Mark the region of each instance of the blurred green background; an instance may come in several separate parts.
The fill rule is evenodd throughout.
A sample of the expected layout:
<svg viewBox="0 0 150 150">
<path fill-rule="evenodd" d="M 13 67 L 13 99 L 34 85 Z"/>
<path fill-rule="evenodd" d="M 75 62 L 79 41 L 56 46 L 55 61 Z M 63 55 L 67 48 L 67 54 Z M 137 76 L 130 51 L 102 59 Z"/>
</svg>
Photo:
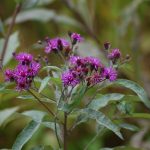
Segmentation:
<svg viewBox="0 0 150 150">
<path fill-rule="evenodd" d="M 79 45 L 78 54 L 85 56 L 90 55 L 99 57 L 104 60 L 103 51 L 103 44 L 105 41 L 109 41 L 113 48 L 119 48 L 124 56 L 128 53 L 131 58 L 130 62 L 120 69 L 119 77 L 133 80 L 142 85 L 147 92 L 147 93 L 150 98 L 150 0 L 23 0 L 25 1 L 21 11 L 17 16 L 16 23 L 13 29 L 11 44 L 8 49 L 10 50 L 6 57 L 6 65 L 11 67 L 15 64 L 10 58 L 12 52 L 17 48 L 17 51 L 30 51 L 31 53 L 44 55 L 43 49 L 38 47 L 37 41 L 42 40 L 47 36 L 52 37 L 60 36 L 67 37 L 67 32 L 70 31 L 79 33 L 85 38 L 84 42 Z M 150 124 L 149 120 L 136 119 L 128 119 L 127 122 L 132 122 L 141 128 L 141 130 L 134 132 L 130 132 L 126 130 L 122 130 L 125 140 L 123 141 L 116 137 L 112 132 L 108 131 L 101 137 L 100 137 L 90 146 L 89 150 L 96 150 L 102 147 L 112 147 L 122 145 L 128 145 L 139 148 L 139 149 L 150 150 Z M 3 123 L 2 117 L 0 119 L 0 148 L 11 148 L 12 145 L 17 135 L 29 120 L 26 118 L 21 116 L 16 113 L 13 113 L 13 115 Z M 76 129 L 74 130 L 73 134 L 69 139 L 69 150 L 82 150 L 84 147 L 94 135 L 95 131 L 95 125 L 91 123 L 81 125 Z M 23 101 L 15 98 L 16 93 L 12 94 L 0 93 L 0 118 L 3 115 L 2 110 L 14 107 L 19 106 L 18 112 L 29 109 L 43 109 L 38 104 L 29 100 L 27 101 Z M 4 36 L 6 34 L 11 17 L 16 5 L 15 0 L 0 0 L 0 51 L 2 46 Z M 37 145 L 44 144 L 56 144 L 55 136 L 52 131 L 41 127 L 40 129 L 26 145 L 23 149 L 28 150 Z M 149 112 L 142 104 L 135 107 L 140 112 Z M 52 55 L 49 58 L 51 64 L 59 64 L 56 57 Z M 1 72 L 0 77 L 0 82 L 5 81 Z"/>
</svg>

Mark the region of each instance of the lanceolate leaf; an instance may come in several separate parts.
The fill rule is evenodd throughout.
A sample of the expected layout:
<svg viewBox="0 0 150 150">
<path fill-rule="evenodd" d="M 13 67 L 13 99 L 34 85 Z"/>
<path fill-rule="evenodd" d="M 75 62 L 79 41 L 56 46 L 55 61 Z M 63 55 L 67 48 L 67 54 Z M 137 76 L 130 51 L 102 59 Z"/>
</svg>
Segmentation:
<svg viewBox="0 0 150 150">
<path fill-rule="evenodd" d="M 50 77 L 48 76 L 46 77 L 42 80 L 41 85 L 38 92 L 41 93 L 39 92 L 43 92 L 42 91 L 47 85 L 50 79 Z"/>
<path fill-rule="evenodd" d="M 41 71 L 46 70 L 48 69 L 57 71 L 61 72 L 61 69 L 59 67 L 53 66 L 47 66 L 43 67 Z"/>
<path fill-rule="evenodd" d="M 33 134 L 37 131 L 40 126 L 40 124 L 34 121 L 31 121 L 22 131 L 17 137 L 16 141 L 15 142 L 12 147 L 12 150 L 21 150 L 24 145 L 29 141 Z"/>
<path fill-rule="evenodd" d="M 116 101 L 120 100 L 125 96 L 122 94 L 117 93 L 113 93 L 111 94 L 107 94 L 100 96 L 101 97 L 93 100 L 92 101 L 89 105 L 88 108 L 95 109 L 93 110 L 98 110 L 103 107 L 104 107 L 111 101 Z"/>
<path fill-rule="evenodd" d="M 118 136 L 122 139 L 123 139 L 123 138 L 120 132 L 120 128 L 115 124 L 101 112 L 87 108 L 84 109 L 83 110 L 82 108 L 81 113 L 83 113 L 87 114 L 90 119 L 95 119 L 97 123 L 111 130 L 112 131 Z"/>
<path fill-rule="evenodd" d="M 129 130 L 134 131 L 138 131 L 139 129 L 137 126 L 126 123 L 122 123 L 118 125 L 121 126 L 119 127 Z"/>
<path fill-rule="evenodd" d="M 148 113 L 131 113 L 133 114 L 123 116 L 123 118 L 137 118 L 150 119 L 150 114 Z"/>
<path fill-rule="evenodd" d="M 35 110 L 30 110 L 28 111 L 24 111 L 22 114 L 31 118 L 33 119 L 31 120 L 37 121 L 35 122 L 41 123 L 43 118 L 46 114 L 46 112 Z"/>
<path fill-rule="evenodd" d="M 20 108 L 18 107 L 14 107 L 12 108 L 8 108 L 0 111 L 0 126 L 10 117 Z"/>
<path fill-rule="evenodd" d="M 12 54 L 15 50 L 16 52 L 17 47 L 18 49 L 19 43 L 19 36 L 18 38 L 19 34 L 20 33 L 16 32 L 14 33 L 10 36 L 6 51 L 5 56 L 4 54 L 4 59 L 3 64 L 5 65 L 9 62 L 12 57 Z"/>
<path fill-rule="evenodd" d="M 149 108 L 150 108 L 150 100 L 148 98 L 146 93 L 143 88 L 136 83 L 132 81 L 123 79 L 119 79 L 114 83 L 122 86 L 123 86 L 132 90 L 138 95 L 143 103 Z"/>
</svg>

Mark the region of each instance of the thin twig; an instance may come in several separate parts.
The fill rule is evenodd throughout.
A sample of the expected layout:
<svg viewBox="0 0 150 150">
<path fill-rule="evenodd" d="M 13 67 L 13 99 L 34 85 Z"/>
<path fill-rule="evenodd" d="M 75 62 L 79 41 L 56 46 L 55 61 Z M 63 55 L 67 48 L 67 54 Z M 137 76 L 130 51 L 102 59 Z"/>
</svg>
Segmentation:
<svg viewBox="0 0 150 150">
<path fill-rule="evenodd" d="M 68 113 L 64 112 L 64 150 L 67 150 L 67 137 L 68 133 L 67 128 L 67 114 Z"/>
<path fill-rule="evenodd" d="M 28 90 L 29 93 L 35 97 L 38 101 L 50 114 L 55 117 L 55 114 L 50 110 L 48 106 L 43 103 L 39 98 L 40 97 L 38 97 L 30 90 Z"/>
<path fill-rule="evenodd" d="M 56 121 L 57 116 L 57 112 L 56 115 L 56 116 L 54 120 L 55 128 L 55 133 L 58 143 L 60 149 L 61 147 L 61 146 L 58 134 L 57 129 L 57 123 L 56 125 L 57 121 L 56 123 L 57 119 Z"/>
<path fill-rule="evenodd" d="M 8 31 L 6 35 L 5 41 L 4 44 L 2 51 L 1 58 L 3 64 L 3 61 L 6 51 L 9 39 L 10 36 L 14 26 L 16 18 L 18 14 L 21 9 L 22 4 L 20 3 L 18 4 L 17 4 L 12 17 L 12 20 L 9 26 Z"/>
</svg>

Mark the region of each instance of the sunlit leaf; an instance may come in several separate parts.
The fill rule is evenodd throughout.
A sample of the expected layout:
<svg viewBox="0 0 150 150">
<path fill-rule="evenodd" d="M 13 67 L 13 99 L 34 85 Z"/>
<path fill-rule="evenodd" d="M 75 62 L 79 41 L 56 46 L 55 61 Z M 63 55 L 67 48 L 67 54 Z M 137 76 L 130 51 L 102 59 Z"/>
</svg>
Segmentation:
<svg viewBox="0 0 150 150">
<path fill-rule="evenodd" d="M 31 21 L 35 20 L 43 22 L 47 22 L 54 18 L 55 14 L 54 11 L 46 9 L 40 8 L 34 8 L 36 9 L 26 10 L 19 13 L 16 19 L 16 23 L 21 23 L 26 21 L 33 20 Z M 13 18 L 8 18 L 10 19 L 6 20 L 6 23 L 10 23 L 12 19 Z"/>
<path fill-rule="evenodd" d="M 36 99 L 31 95 L 21 95 L 16 98 L 27 100 L 30 99 Z"/>
<path fill-rule="evenodd" d="M 87 114 L 90 119 L 95 119 L 97 123 L 109 129 L 115 133 L 116 135 L 122 139 L 123 139 L 123 138 L 120 132 L 120 128 L 115 124 L 107 117 L 101 112 L 87 108 L 83 109 L 82 109 L 81 113 L 85 114 L 83 113 Z"/>
<path fill-rule="evenodd" d="M 14 33 L 10 36 L 6 51 L 4 57 L 3 65 L 4 64 L 5 65 L 9 62 L 12 57 L 12 53 L 16 51 L 16 50 L 19 45 L 19 36 L 18 38 L 19 33 L 17 32 Z"/>
<path fill-rule="evenodd" d="M 30 139 L 33 135 L 38 129 L 40 127 L 40 123 L 34 122 L 36 121 L 33 121 L 29 122 L 29 123 L 21 132 L 17 137 L 17 138 L 14 143 L 12 147 L 13 150 L 21 150 L 23 147 Z"/>
<path fill-rule="evenodd" d="M 10 117 L 20 108 L 18 107 L 11 107 L 13 108 L 8 108 L 0 111 L 0 126 Z"/>
<path fill-rule="evenodd" d="M 38 92 L 41 93 L 47 85 L 50 79 L 50 77 L 48 76 L 46 77 L 42 80 L 42 81 Z"/>
<path fill-rule="evenodd" d="M 61 72 L 61 69 L 59 67 L 55 66 L 46 66 L 42 68 L 41 71 L 46 70 L 48 69 L 57 71 Z"/>
<path fill-rule="evenodd" d="M 26 111 L 22 112 L 22 114 L 31 118 L 33 119 L 31 120 L 37 121 L 35 122 L 41 123 L 43 118 L 46 114 L 46 112 L 35 110 L 28 110 L 30 111 Z"/>
<path fill-rule="evenodd" d="M 149 100 L 147 95 L 143 88 L 136 83 L 132 81 L 123 79 L 119 79 L 114 83 L 122 86 L 123 86 L 132 90 L 138 95 L 143 103 L 149 108 L 150 108 L 150 100 Z"/>
<path fill-rule="evenodd" d="M 118 127 L 122 128 L 133 131 L 138 131 L 139 129 L 137 126 L 126 123 L 122 123 L 118 125 L 120 126 Z"/>
<path fill-rule="evenodd" d="M 121 100 L 124 96 L 125 95 L 117 93 L 113 93 L 111 94 L 107 94 L 103 95 L 99 98 L 92 100 L 92 101 L 88 106 L 88 108 L 93 108 L 91 109 L 97 110 L 101 108 L 106 106 L 110 101 L 117 101 Z"/>
</svg>

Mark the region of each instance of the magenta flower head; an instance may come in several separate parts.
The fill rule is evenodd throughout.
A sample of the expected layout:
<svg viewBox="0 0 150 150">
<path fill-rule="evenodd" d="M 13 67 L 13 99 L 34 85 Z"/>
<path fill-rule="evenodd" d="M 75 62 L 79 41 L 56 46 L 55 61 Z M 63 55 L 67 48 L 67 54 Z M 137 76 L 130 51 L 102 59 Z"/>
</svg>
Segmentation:
<svg viewBox="0 0 150 150">
<path fill-rule="evenodd" d="M 69 60 L 70 64 L 73 65 L 77 65 L 82 61 L 82 57 L 78 56 L 71 56 Z"/>
<path fill-rule="evenodd" d="M 109 79 L 111 81 L 115 81 L 117 78 L 117 73 L 116 69 L 115 69 L 111 67 L 108 67 L 104 68 L 103 76 L 107 79 Z"/>
<path fill-rule="evenodd" d="M 83 37 L 81 37 L 81 35 L 77 33 L 71 33 L 71 36 L 72 44 L 76 44 L 78 42 L 82 42 L 83 41 Z"/>
<path fill-rule="evenodd" d="M 47 39 L 46 41 L 45 52 L 48 53 L 53 52 L 51 51 L 57 52 L 57 50 L 60 50 L 68 48 L 70 45 L 68 41 L 62 38 L 56 38 L 52 39 Z"/>
<path fill-rule="evenodd" d="M 31 84 L 35 76 L 37 75 L 40 68 L 40 64 L 37 62 L 33 60 L 33 56 L 31 54 L 25 53 L 20 53 L 17 55 L 16 53 L 14 56 L 15 59 L 19 61 L 19 63 L 14 70 L 7 69 L 5 72 L 5 80 L 8 81 L 14 81 L 16 84 L 16 88 L 18 91 L 27 90 L 31 87 Z"/>
<path fill-rule="evenodd" d="M 67 71 L 63 73 L 61 77 L 63 84 L 65 87 L 68 86 L 70 86 L 75 87 L 79 82 L 78 78 L 77 80 L 76 78 L 72 73 L 71 71 Z"/>
<path fill-rule="evenodd" d="M 29 65 L 33 59 L 33 56 L 31 54 L 23 52 L 20 53 L 16 55 L 14 55 L 15 59 L 21 63 L 23 65 Z"/>
<path fill-rule="evenodd" d="M 95 73 L 91 76 L 87 78 L 88 84 L 89 85 L 95 85 L 103 81 L 104 80 L 104 76 L 103 78 L 102 75 L 99 73 L 97 72 Z"/>
<path fill-rule="evenodd" d="M 7 69 L 5 72 L 5 81 L 11 81 L 9 82 L 14 81 L 14 71 L 10 69 Z"/>
<path fill-rule="evenodd" d="M 101 63 L 100 59 L 93 57 L 85 57 L 85 59 L 84 59 L 86 63 L 90 65 L 92 70 L 94 70 L 92 69 L 98 70 L 99 67 L 102 67 L 102 63 Z"/>
<path fill-rule="evenodd" d="M 120 58 L 121 57 L 121 53 L 119 49 L 115 48 L 116 49 L 113 49 L 111 53 L 108 54 L 108 58 L 111 60 L 115 60 Z"/>
</svg>

